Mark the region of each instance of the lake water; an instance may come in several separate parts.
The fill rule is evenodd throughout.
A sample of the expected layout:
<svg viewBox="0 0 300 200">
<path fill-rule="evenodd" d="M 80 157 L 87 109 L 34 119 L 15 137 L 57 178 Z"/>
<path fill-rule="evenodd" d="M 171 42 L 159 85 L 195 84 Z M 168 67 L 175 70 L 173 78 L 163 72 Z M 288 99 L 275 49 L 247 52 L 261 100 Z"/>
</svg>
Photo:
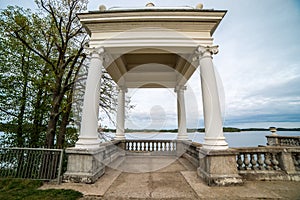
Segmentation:
<svg viewBox="0 0 300 200">
<path fill-rule="evenodd" d="M 272 134 L 268 131 L 248 131 L 246 132 L 236 132 L 224 133 L 225 138 L 226 136 L 226 140 L 228 143 L 229 147 L 255 147 L 259 145 L 266 145 L 267 141 L 266 137 L 264 136 Z M 177 136 L 177 134 L 173 133 L 126 133 L 126 138 L 129 139 L 133 139 L 152 140 L 156 139 L 167 140 L 175 140 Z M 195 141 L 193 142 L 203 143 L 204 141 L 204 133 L 189 133 L 188 135 L 190 140 Z M 287 136 L 300 136 L 300 132 L 296 131 L 278 131 L 277 133 L 278 135 Z"/>
<path fill-rule="evenodd" d="M 255 147 L 259 145 L 266 145 L 267 141 L 265 136 L 272 134 L 268 131 L 250 131 L 246 132 L 234 132 L 226 133 L 225 131 L 224 136 L 226 137 L 226 141 L 228 142 L 229 147 Z M 126 133 L 126 137 L 127 139 L 156 140 L 175 140 L 178 134 L 174 133 Z M 193 142 L 203 143 L 204 141 L 204 133 L 200 132 L 202 133 L 196 132 L 198 133 L 189 133 L 188 135 L 190 140 L 195 141 Z M 287 136 L 300 136 L 300 132 L 296 131 L 278 131 L 277 133 L 278 135 Z M 115 133 L 105 133 L 112 137 L 114 137 Z M 0 132 L 0 136 L 4 133 Z"/>
</svg>

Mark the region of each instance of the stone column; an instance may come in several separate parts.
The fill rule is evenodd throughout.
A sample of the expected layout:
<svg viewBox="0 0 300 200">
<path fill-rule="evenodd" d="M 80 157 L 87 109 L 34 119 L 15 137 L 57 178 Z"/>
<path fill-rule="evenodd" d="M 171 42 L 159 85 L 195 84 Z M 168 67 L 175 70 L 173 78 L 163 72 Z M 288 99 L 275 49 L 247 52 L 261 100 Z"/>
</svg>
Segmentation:
<svg viewBox="0 0 300 200">
<path fill-rule="evenodd" d="M 115 139 L 120 140 L 125 140 L 125 94 L 127 91 L 128 90 L 124 87 L 119 87 L 118 100 L 117 116 L 116 133 Z"/>
<path fill-rule="evenodd" d="M 100 88 L 100 82 L 102 74 L 104 48 L 94 48 L 92 49 L 86 49 L 91 52 L 91 60 L 89 66 L 84 97 L 83 109 L 82 112 L 81 127 L 79 139 L 76 143 L 75 148 L 95 148 L 99 147 L 100 141 L 98 137 L 98 118 L 99 110 Z"/>
<path fill-rule="evenodd" d="M 221 113 L 220 103 L 217 84 L 216 79 L 215 72 L 212 60 L 212 55 L 218 53 L 218 46 L 213 46 L 209 47 L 199 46 L 197 50 L 198 50 L 200 68 L 202 93 L 203 105 L 204 114 L 205 134 L 204 142 L 203 147 L 204 149 L 213 150 L 224 150 L 228 148 L 228 145 L 223 134 L 222 118 Z"/>
<path fill-rule="evenodd" d="M 175 92 L 177 92 L 177 105 L 178 123 L 178 134 L 177 139 L 180 140 L 188 140 L 187 130 L 186 125 L 186 114 L 185 103 L 184 94 L 184 90 L 186 90 L 186 86 L 178 86 L 175 88 Z"/>
</svg>

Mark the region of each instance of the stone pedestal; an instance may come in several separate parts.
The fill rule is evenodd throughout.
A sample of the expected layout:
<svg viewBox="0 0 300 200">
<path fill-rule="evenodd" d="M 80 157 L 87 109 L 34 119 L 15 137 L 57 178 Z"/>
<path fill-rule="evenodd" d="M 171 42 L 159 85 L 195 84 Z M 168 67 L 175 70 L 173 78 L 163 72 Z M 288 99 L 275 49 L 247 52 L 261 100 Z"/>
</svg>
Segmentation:
<svg viewBox="0 0 300 200">
<path fill-rule="evenodd" d="M 66 153 L 68 156 L 68 161 L 67 170 L 63 177 L 63 178 L 65 182 L 86 183 L 93 183 L 100 177 L 104 174 L 105 170 L 105 165 L 103 164 L 105 149 L 104 147 L 100 147 L 98 148 L 86 149 L 70 148 L 66 149 Z"/>
<path fill-rule="evenodd" d="M 230 150 L 209 151 L 202 148 L 199 152 L 199 167 L 197 170 L 198 176 L 204 180 L 209 186 L 221 186 L 238 185 L 243 183 L 241 176 L 238 175 L 236 160 L 236 154 L 234 151 Z"/>
</svg>

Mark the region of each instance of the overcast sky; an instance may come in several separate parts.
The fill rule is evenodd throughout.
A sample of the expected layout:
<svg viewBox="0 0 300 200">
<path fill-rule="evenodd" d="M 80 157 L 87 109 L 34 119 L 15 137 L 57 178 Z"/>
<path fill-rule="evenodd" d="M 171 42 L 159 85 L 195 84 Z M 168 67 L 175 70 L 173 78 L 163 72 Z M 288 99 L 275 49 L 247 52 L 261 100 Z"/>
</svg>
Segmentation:
<svg viewBox="0 0 300 200">
<path fill-rule="evenodd" d="M 214 43 L 220 46 L 218 54 L 214 56 L 214 62 L 219 74 L 222 107 L 225 126 L 246 127 L 267 127 L 271 126 L 284 127 L 300 127 L 300 25 L 300 1 L 296 0 L 226 0 L 204 0 L 200 1 L 192 0 L 152 0 L 156 6 L 190 6 L 195 7 L 199 2 L 204 3 L 204 9 L 229 10 L 214 35 Z M 138 90 L 130 90 L 127 95 L 131 97 L 132 103 L 137 107 L 127 113 L 126 128 L 177 128 L 176 95 L 173 90 L 163 89 L 140 89 Z M 203 127 L 203 120 L 199 73 L 197 70 L 189 82 L 185 97 L 187 102 L 187 121 L 188 127 Z M 107 8 L 114 7 L 142 7 L 150 1 L 144 0 L 129 1 L 123 0 L 90 0 L 88 10 L 97 10 L 100 4 L 104 4 Z M 33 7 L 33 0 L 0 0 L 1 9 L 10 4 L 27 7 Z M 103 125 L 113 126 L 107 119 L 103 119 Z"/>
</svg>

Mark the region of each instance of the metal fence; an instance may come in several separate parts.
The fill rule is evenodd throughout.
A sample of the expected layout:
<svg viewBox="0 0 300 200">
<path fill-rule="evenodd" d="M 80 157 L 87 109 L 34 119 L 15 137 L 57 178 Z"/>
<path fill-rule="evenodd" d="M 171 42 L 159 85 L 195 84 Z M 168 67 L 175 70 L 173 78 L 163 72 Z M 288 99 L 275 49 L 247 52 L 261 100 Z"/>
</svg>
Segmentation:
<svg viewBox="0 0 300 200">
<path fill-rule="evenodd" d="M 53 149 L 31 148 L 0 148 L 0 178 L 21 178 L 41 180 L 56 180 L 59 184 L 61 181 L 62 166 L 63 158 L 63 149 Z"/>
</svg>

